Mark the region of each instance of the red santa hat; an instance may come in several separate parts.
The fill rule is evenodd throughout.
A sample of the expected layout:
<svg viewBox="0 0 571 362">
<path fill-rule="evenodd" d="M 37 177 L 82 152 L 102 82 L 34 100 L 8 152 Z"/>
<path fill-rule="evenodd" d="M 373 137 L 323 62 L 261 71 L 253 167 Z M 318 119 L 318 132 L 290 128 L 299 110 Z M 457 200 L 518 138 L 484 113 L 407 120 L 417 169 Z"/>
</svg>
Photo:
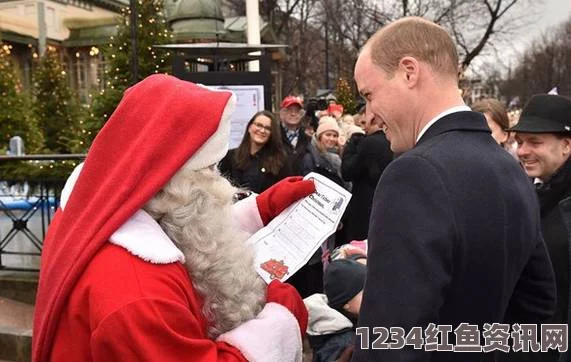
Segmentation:
<svg viewBox="0 0 571 362">
<path fill-rule="evenodd" d="M 114 232 L 120 227 L 164 186 L 182 166 L 197 170 L 217 163 L 227 153 L 230 127 L 230 118 L 235 105 L 235 98 L 230 91 L 216 91 L 165 75 L 152 75 L 127 90 L 117 108 L 95 139 L 64 210 L 58 210 L 48 231 L 43 248 L 34 322 L 33 357 L 34 362 L 43 362 L 49 359 L 51 346 L 60 316 L 69 295 L 88 263 Z"/>
</svg>

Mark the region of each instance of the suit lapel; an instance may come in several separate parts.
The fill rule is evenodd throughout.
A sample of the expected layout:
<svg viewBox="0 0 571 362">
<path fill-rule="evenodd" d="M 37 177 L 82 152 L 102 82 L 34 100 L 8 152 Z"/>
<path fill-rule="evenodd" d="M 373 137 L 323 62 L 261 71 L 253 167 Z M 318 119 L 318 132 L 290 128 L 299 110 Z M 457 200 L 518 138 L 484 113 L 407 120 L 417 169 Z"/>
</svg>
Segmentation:
<svg viewBox="0 0 571 362">
<path fill-rule="evenodd" d="M 486 132 L 491 133 L 484 116 L 481 113 L 468 111 L 462 111 L 449 114 L 441 118 L 430 127 L 427 130 L 417 143 L 417 146 L 438 135 L 451 131 L 467 131 Z"/>
</svg>

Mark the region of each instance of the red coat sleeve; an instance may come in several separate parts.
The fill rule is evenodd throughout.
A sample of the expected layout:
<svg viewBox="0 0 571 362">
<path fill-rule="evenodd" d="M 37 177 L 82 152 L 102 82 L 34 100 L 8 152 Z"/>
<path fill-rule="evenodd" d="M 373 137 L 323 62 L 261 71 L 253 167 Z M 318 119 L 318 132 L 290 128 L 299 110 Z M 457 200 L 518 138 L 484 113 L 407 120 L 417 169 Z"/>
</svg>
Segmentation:
<svg viewBox="0 0 571 362">
<path fill-rule="evenodd" d="M 178 304 L 158 299 L 145 298 L 137 300 L 120 308 L 103 319 L 94 331 L 91 338 L 91 349 L 94 362 L 119 361 L 123 362 L 140 361 L 159 361 L 163 362 L 178 361 L 246 361 L 239 350 L 225 343 L 214 341 L 203 336 L 199 319 L 187 309 Z"/>
</svg>

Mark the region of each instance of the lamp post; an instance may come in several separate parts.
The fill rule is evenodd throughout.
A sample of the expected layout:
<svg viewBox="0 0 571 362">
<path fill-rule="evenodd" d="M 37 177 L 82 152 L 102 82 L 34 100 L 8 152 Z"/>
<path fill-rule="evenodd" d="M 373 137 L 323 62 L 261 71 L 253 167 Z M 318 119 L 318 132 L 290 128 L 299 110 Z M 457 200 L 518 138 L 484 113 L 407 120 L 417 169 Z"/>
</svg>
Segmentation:
<svg viewBox="0 0 571 362">
<path fill-rule="evenodd" d="M 258 0 L 246 0 L 246 7 L 247 29 L 247 40 L 248 44 L 253 45 L 261 45 L 260 36 L 259 11 Z M 259 61 L 250 61 L 248 67 L 250 72 L 259 71 Z M 254 53 L 251 53 L 251 55 L 260 55 L 259 51 Z"/>
<path fill-rule="evenodd" d="M 135 84 L 138 80 L 138 65 L 137 42 L 137 20 L 138 16 L 137 9 L 136 0 L 130 0 L 130 20 L 131 42 L 131 69 L 133 84 Z"/>
</svg>

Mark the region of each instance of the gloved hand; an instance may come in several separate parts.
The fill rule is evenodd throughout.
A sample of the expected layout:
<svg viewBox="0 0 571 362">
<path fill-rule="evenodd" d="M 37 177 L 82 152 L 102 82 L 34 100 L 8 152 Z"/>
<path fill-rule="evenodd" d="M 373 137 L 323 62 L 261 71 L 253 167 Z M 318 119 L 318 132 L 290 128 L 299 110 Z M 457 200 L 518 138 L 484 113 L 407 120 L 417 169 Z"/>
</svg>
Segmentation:
<svg viewBox="0 0 571 362">
<path fill-rule="evenodd" d="M 268 303 L 273 302 L 281 305 L 285 307 L 294 315 L 298 322 L 302 338 L 305 335 L 308 323 L 308 312 L 301 297 L 295 288 L 289 284 L 280 282 L 279 280 L 274 280 L 267 286 L 266 302 Z"/>
<path fill-rule="evenodd" d="M 289 206 L 296 201 L 315 192 L 315 186 L 312 180 L 305 180 L 300 176 L 289 177 L 282 180 L 277 183 L 257 196 L 256 199 L 258 210 L 264 226 L 268 224 L 272 219 L 278 215 Z"/>
</svg>

